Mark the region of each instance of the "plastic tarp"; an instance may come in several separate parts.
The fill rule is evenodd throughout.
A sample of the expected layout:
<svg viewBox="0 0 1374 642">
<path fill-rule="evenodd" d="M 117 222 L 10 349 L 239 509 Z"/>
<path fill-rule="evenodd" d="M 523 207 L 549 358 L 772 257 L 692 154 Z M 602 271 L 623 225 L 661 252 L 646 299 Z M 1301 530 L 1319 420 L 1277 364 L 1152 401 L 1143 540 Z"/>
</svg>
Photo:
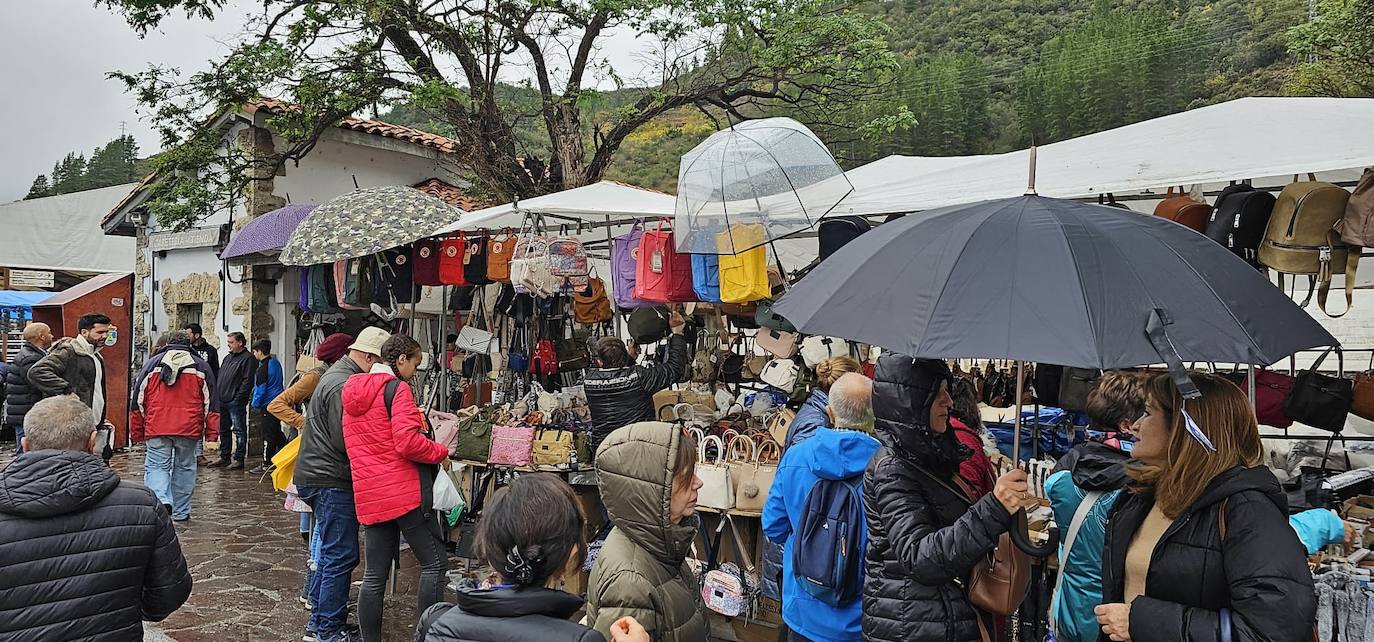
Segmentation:
<svg viewBox="0 0 1374 642">
<path fill-rule="evenodd" d="M 0 308 L 30 308 L 53 296 L 53 292 L 47 292 L 0 290 Z"/>
<path fill-rule="evenodd" d="M 590 185 L 487 208 L 467 214 L 458 222 L 435 231 L 435 235 L 445 234 L 461 230 L 520 228 L 526 214 L 538 214 L 550 216 L 545 225 L 557 225 L 561 219 L 570 219 L 570 224 L 575 225 L 578 220 L 603 224 L 608 216 L 612 219 L 673 217 L 676 197 L 659 192 L 610 181 L 601 181 Z"/>
<path fill-rule="evenodd" d="M 1333 170 L 1374 165 L 1374 99 L 1342 98 L 1280 98 L 1252 97 L 1195 109 L 1037 148 L 1036 193 L 1061 198 L 1083 198 L 1108 193 L 1129 193 L 1182 185 Z M 1029 170 L 1029 149 L 983 157 L 957 157 L 944 160 L 916 157 L 889 157 L 847 172 L 856 191 L 832 211 L 832 215 L 876 215 L 927 210 L 952 205 L 1016 196 L 1026 192 Z"/>
<path fill-rule="evenodd" d="M 122 185 L 0 205 L 0 266 L 25 269 L 106 272 L 112 271 L 133 272 L 135 259 L 135 239 L 131 237 L 107 236 L 101 226 L 101 219 L 133 189 L 134 184 Z"/>
</svg>

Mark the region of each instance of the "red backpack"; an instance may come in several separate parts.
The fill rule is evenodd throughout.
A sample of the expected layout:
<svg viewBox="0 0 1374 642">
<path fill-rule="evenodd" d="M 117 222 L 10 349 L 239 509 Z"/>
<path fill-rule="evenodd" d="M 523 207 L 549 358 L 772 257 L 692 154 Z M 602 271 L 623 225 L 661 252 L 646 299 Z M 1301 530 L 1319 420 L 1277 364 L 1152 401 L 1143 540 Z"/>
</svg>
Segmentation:
<svg viewBox="0 0 1374 642">
<path fill-rule="evenodd" d="M 673 230 L 660 223 L 657 229 L 644 231 L 640 241 L 634 290 L 634 297 L 639 300 L 661 303 L 697 301 L 697 297 L 693 287 L 691 255 L 675 252 L 675 240 Z"/>
<path fill-rule="evenodd" d="M 438 277 L 440 282 L 445 285 L 462 286 L 470 285 L 465 275 L 466 240 L 464 234 L 460 233 L 456 236 L 444 239 L 439 245 L 439 254 Z"/>
<path fill-rule="evenodd" d="M 537 343 L 535 351 L 530 360 L 529 367 L 529 372 L 536 375 L 553 376 L 559 374 L 559 362 L 553 342 L 549 339 L 542 339 Z"/>
</svg>

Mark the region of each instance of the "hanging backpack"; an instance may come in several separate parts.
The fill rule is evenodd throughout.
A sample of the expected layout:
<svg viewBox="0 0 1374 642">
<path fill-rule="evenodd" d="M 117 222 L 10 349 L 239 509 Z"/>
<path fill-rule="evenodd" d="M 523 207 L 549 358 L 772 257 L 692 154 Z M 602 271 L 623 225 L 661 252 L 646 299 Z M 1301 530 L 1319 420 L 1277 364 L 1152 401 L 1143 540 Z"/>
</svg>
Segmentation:
<svg viewBox="0 0 1374 642">
<path fill-rule="evenodd" d="M 698 299 L 704 302 L 719 303 L 721 299 L 720 288 L 719 256 L 712 254 L 691 254 L 693 289 Z"/>
<path fill-rule="evenodd" d="M 661 341 L 668 336 L 670 329 L 669 324 L 670 314 L 667 308 L 662 306 L 636 308 L 630 315 L 627 325 L 630 336 L 638 345 L 649 345 Z"/>
<path fill-rule="evenodd" d="M 363 310 L 365 306 L 356 305 L 356 280 L 352 284 L 353 290 L 350 294 L 349 265 L 349 260 L 340 260 L 332 264 L 333 283 L 335 290 L 335 300 L 340 308 L 346 310 Z"/>
<path fill-rule="evenodd" d="M 1258 248 L 1264 237 L 1276 200 L 1268 191 L 1256 190 L 1247 182 L 1226 187 L 1218 197 L 1206 231 L 1206 235 L 1249 263 L 1258 268 Z"/>
<path fill-rule="evenodd" d="M 639 249 L 643 232 L 641 223 L 636 223 L 627 234 L 613 239 L 611 264 L 614 301 L 617 308 L 623 310 L 629 310 L 653 304 L 638 299 L 635 295 Z"/>
<path fill-rule="evenodd" d="M 1374 246 L 1374 167 L 1365 168 L 1357 185 L 1348 200 L 1345 212 L 1343 216 L 1342 240 L 1349 245 Z"/>
<path fill-rule="evenodd" d="M 529 362 L 529 372 L 536 375 L 553 376 L 559 374 L 559 360 L 553 342 L 546 338 L 541 340 L 536 344 L 536 348 Z"/>
<path fill-rule="evenodd" d="M 310 306 L 310 268 L 307 266 L 296 267 L 298 274 L 298 306 L 301 312 L 314 312 Z"/>
<path fill-rule="evenodd" d="M 718 278 L 721 302 L 736 304 L 756 301 L 769 297 L 772 291 L 767 264 L 767 250 L 762 244 L 765 238 L 763 226 L 759 224 L 735 224 L 728 231 L 717 234 L 717 249 L 720 254 Z M 737 248 L 752 248 L 741 252 Z"/>
<path fill-rule="evenodd" d="M 439 244 L 439 254 L 438 277 L 441 284 L 446 285 L 461 286 L 470 285 L 466 279 L 464 260 L 466 256 L 467 246 L 465 235 L 460 232 L 455 236 L 443 239 Z"/>
<path fill-rule="evenodd" d="M 1309 180 L 1290 183 L 1280 193 L 1258 252 L 1258 259 L 1262 265 L 1279 272 L 1279 287 L 1284 290 L 1284 275 L 1303 275 L 1308 277 L 1309 290 L 1301 305 L 1307 306 L 1316 290 L 1320 309 L 1329 316 L 1340 317 L 1350 310 L 1360 251 L 1350 251 L 1335 228 L 1344 216 L 1350 193 L 1335 185 L 1315 180 L 1315 175 L 1309 174 Z M 1332 315 L 1326 311 L 1326 302 L 1333 274 L 1344 266 L 1347 309 L 1339 315 Z"/>
<path fill-rule="evenodd" d="M 415 283 L 422 286 L 438 286 L 443 284 L 439 275 L 440 263 L 439 242 L 433 239 L 421 239 L 414 242 L 412 249 L 413 278 Z"/>
<path fill-rule="evenodd" d="M 593 325 L 606 323 L 612 320 L 612 312 L 610 302 L 601 279 L 592 276 L 588 282 L 588 287 L 584 290 L 574 292 L 572 297 L 574 317 L 576 322 L 587 325 Z"/>
<path fill-rule="evenodd" d="M 380 253 L 373 286 L 373 301 L 411 304 L 415 295 L 410 256 L 410 252 L 403 249 L 393 249 Z"/>
<path fill-rule="evenodd" d="M 485 235 L 474 237 L 467 241 L 463 269 L 464 279 L 468 285 L 486 285 L 494 281 L 487 276 L 489 243 Z"/>
<path fill-rule="evenodd" d="M 634 296 L 640 300 L 661 303 L 696 301 L 696 296 L 693 290 L 691 258 L 686 254 L 679 254 L 676 250 L 673 230 L 661 220 L 656 229 L 645 231 L 641 237 L 635 279 Z"/>
<path fill-rule="evenodd" d="M 309 302 L 311 310 L 318 313 L 336 313 L 341 311 L 337 303 L 332 264 L 313 265 L 309 269 L 310 274 L 309 287 Z"/>
<path fill-rule="evenodd" d="M 486 273 L 488 278 L 494 282 L 510 282 L 510 262 L 513 254 L 516 238 L 507 230 L 498 235 L 490 236 L 487 240 L 486 257 Z"/>
<path fill-rule="evenodd" d="M 859 216 L 843 216 L 841 217 L 829 217 L 822 219 L 817 229 L 817 235 L 819 244 L 818 261 L 823 261 L 847 244 L 872 229 L 872 225 L 866 218 Z"/>
<path fill-rule="evenodd" d="M 792 544 L 792 571 L 802 589 L 817 600 L 836 607 L 851 603 L 860 596 L 863 580 L 865 520 L 861 487 L 862 475 L 842 480 L 818 479 L 809 490 Z"/>
<path fill-rule="evenodd" d="M 1195 200 L 1180 186 L 1179 194 L 1175 195 L 1173 187 L 1169 187 L 1165 199 L 1158 204 L 1153 212 L 1155 216 L 1168 219 L 1186 226 L 1200 233 L 1205 232 L 1212 209 L 1211 205 Z"/>
</svg>

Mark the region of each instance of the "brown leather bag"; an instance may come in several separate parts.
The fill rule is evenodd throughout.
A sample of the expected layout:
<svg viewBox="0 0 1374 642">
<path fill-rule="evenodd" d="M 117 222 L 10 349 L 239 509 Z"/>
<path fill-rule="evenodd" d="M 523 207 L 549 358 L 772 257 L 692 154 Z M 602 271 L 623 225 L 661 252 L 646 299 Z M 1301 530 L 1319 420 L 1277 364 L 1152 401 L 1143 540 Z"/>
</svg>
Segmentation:
<svg viewBox="0 0 1374 642">
<path fill-rule="evenodd" d="M 1307 297 L 1300 305 L 1306 306 L 1315 290 L 1321 310 L 1333 318 L 1346 314 L 1333 315 L 1326 311 L 1326 302 L 1333 275 L 1343 268 L 1346 288 L 1347 312 L 1352 301 L 1360 251 L 1353 251 L 1341 241 L 1338 227 L 1345 213 L 1350 194 L 1335 184 L 1318 181 L 1310 173 L 1307 181 L 1295 181 L 1286 186 L 1280 193 L 1258 252 L 1258 260 L 1263 266 L 1279 272 L 1280 289 L 1285 289 L 1285 275 L 1303 275 L 1308 277 L 1309 285 Z"/>
<path fill-rule="evenodd" d="M 1374 369 L 1354 375 L 1353 395 L 1350 410 L 1352 414 L 1368 420 L 1374 420 Z"/>
<path fill-rule="evenodd" d="M 970 603 L 977 609 L 1000 616 L 1009 616 L 1016 612 L 1024 600 L 1029 587 L 1031 563 L 1030 557 L 1014 545 L 1008 533 L 1004 532 L 999 538 L 997 546 L 986 554 L 973 568 L 967 584 L 967 593 Z M 917 469 L 972 505 L 974 501 L 974 494 L 965 482 L 956 475 L 952 480 L 959 491 L 923 469 Z M 1011 528 L 1018 528 L 1024 523 L 1014 520 Z"/>
<path fill-rule="evenodd" d="M 1180 186 L 1179 193 L 1175 196 L 1174 187 L 1169 187 L 1165 199 L 1158 204 L 1153 212 L 1155 216 L 1169 219 L 1186 226 L 1200 233 L 1205 232 L 1212 210 L 1212 206 L 1206 203 L 1195 200 Z"/>
<path fill-rule="evenodd" d="M 611 304 L 602 280 L 596 277 L 590 277 L 588 281 L 588 288 L 583 291 L 574 292 L 572 296 L 574 305 L 574 316 L 576 321 L 581 324 L 592 325 L 609 322 L 612 318 Z"/>
<path fill-rule="evenodd" d="M 1348 245 L 1374 246 L 1374 166 L 1364 170 L 1360 180 L 1348 200 L 1343 218 L 1341 239 Z"/>
</svg>

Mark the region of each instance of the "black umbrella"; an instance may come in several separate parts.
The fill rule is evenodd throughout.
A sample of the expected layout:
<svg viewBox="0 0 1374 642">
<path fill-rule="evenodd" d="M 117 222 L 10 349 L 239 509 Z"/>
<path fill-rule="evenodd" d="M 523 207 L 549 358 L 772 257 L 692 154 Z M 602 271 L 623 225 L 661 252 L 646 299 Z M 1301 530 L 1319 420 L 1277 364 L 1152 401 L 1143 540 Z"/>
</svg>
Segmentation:
<svg viewBox="0 0 1374 642">
<path fill-rule="evenodd" d="M 774 309 L 807 334 L 843 336 L 918 357 L 1007 359 L 1106 369 L 1185 361 L 1214 361 L 1268 365 L 1303 349 L 1339 344 L 1334 337 L 1251 266 L 1205 236 L 1168 220 L 1086 203 L 1029 195 L 937 210 L 891 222 L 857 238 L 812 271 L 779 300 Z"/>
</svg>

